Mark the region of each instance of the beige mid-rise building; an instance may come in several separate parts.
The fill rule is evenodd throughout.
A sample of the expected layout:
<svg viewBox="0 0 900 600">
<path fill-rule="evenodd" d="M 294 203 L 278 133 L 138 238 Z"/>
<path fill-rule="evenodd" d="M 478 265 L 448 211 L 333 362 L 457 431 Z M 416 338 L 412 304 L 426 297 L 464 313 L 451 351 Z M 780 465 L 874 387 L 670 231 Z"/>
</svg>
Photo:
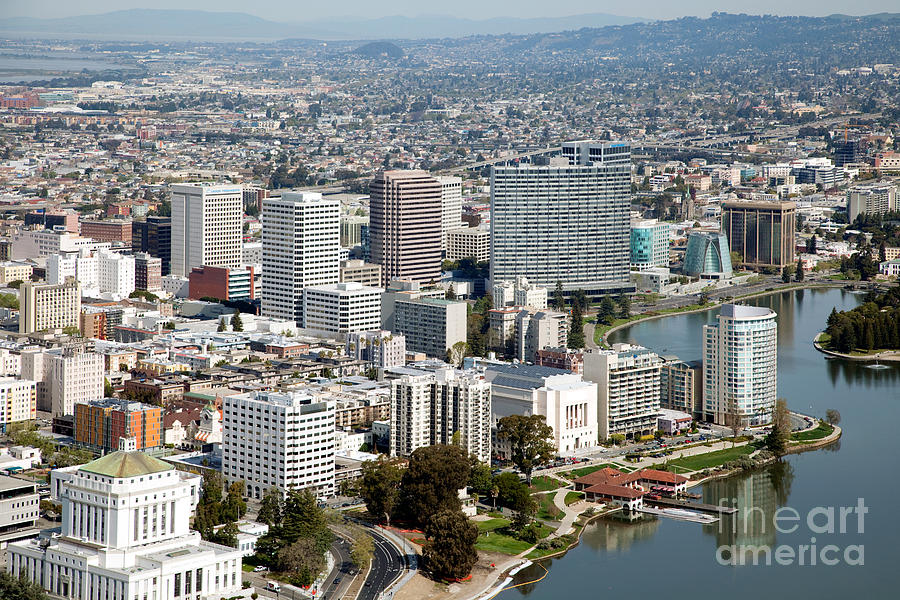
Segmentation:
<svg viewBox="0 0 900 600">
<path fill-rule="evenodd" d="M 21 295 L 19 322 L 19 333 L 29 333 L 73 327 L 78 328 L 80 324 L 81 300 L 81 291 L 79 283 L 74 278 L 69 278 L 62 284 L 37 284 L 30 282 L 26 282 L 20 287 Z"/>
</svg>

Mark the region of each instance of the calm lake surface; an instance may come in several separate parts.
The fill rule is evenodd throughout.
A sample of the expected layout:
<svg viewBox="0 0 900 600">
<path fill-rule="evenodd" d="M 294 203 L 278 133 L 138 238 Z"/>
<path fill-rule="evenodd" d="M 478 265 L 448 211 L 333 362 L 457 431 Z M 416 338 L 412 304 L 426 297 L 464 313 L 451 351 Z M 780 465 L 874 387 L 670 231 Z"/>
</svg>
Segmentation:
<svg viewBox="0 0 900 600">
<path fill-rule="evenodd" d="M 826 449 L 788 456 L 782 463 L 748 474 L 703 484 L 703 502 L 735 501 L 741 512 L 710 526 L 664 519 L 630 522 L 612 518 L 599 520 L 586 529 L 581 544 L 564 556 L 546 563 L 550 573 L 541 583 L 503 592 L 500 597 L 528 596 L 532 600 L 545 599 L 661 596 L 678 599 L 725 597 L 736 599 L 896 597 L 900 535 L 897 516 L 900 407 L 900 366 L 875 370 L 851 361 L 827 360 L 810 344 L 834 306 L 840 310 L 856 307 L 862 296 L 837 289 L 793 291 L 748 301 L 754 305 L 770 307 L 778 313 L 778 391 L 795 411 L 822 417 L 830 407 L 840 410 L 844 435 L 838 443 Z M 702 325 L 713 321 L 719 309 L 640 323 L 614 333 L 612 342 L 636 342 L 664 354 L 675 354 L 684 359 L 700 359 Z M 730 546 L 768 546 L 773 550 L 770 566 L 760 553 L 760 564 L 752 565 L 752 554 L 745 563 L 728 564 Z M 808 515 L 818 507 L 834 507 L 835 533 L 812 531 L 807 524 Z M 856 512 L 845 514 L 845 533 L 840 533 L 840 507 L 856 507 L 861 497 L 867 509 L 861 527 Z M 517 581 L 530 581 L 544 572 L 535 565 L 517 575 Z M 803 565 L 799 564 L 800 546 L 815 546 L 816 565 L 810 565 L 810 548 L 803 548 Z M 821 549 L 830 544 L 838 549 L 826 551 L 824 559 L 839 561 L 834 566 L 822 565 Z M 814 526 L 826 527 L 828 514 L 814 514 Z M 772 517 L 779 508 L 781 531 L 775 529 Z M 798 511 L 799 522 L 791 522 L 789 508 Z M 785 561 L 779 565 L 775 553 L 779 548 Z"/>
</svg>

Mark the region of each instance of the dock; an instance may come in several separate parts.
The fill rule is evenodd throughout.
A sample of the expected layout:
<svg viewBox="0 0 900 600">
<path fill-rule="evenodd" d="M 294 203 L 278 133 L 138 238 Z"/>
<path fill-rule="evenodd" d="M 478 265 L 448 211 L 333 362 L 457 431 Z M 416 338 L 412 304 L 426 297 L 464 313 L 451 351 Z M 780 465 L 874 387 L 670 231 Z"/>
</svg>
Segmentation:
<svg viewBox="0 0 900 600">
<path fill-rule="evenodd" d="M 715 505 L 693 502 L 671 498 L 649 499 L 645 498 L 643 503 L 664 508 L 682 508 L 701 512 L 719 514 L 719 515 L 728 514 L 733 514 L 737 512 L 737 508 L 733 507 Z"/>
<path fill-rule="evenodd" d="M 692 511 L 672 508 L 666 508 L 662 509 L 644 506 L 643 508 L 637 509 L 637 512 L 654 515 L 660 517 L 665 517 L 683 521 L 705 524 L 710 524 L 719 521 L 719 517 Z"/>
</svg>

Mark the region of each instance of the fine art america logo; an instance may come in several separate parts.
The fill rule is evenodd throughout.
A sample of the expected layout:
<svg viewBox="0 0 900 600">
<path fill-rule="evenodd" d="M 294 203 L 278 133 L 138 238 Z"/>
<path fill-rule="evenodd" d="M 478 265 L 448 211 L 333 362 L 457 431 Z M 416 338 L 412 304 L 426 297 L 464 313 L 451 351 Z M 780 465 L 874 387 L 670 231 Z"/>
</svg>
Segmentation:
<svg viewBox="0 0 900 600">
<path fill-rule="evenodd" d="M 854 566 L 864 566 L 864 544 L 842 545 L 817 543 L 816 535 L 862 535 L 864 531 L 865 515 L 870 511 L 860 497 L 856 506 L 821 506 L 810 509 L 805 516 L 792 507 L 782 507 L 767 515 L 761 508 L 754 506 L 740 508 L 727 519 L 721 519 L 717 536 L 721 542 L 716 551 L 716 561 L 722 565 L 788 565 L 808 566 L 823 565 L 832 566 L 841 563 Z M 776 533 L 793 534 L 806 530 L 809 534 L 809 542 L 794 546 L 788 544 L 774 545 Z M 737 499 L 722 498 L 718 504 L 722 507 L 738 505 Z"/>
</svg>

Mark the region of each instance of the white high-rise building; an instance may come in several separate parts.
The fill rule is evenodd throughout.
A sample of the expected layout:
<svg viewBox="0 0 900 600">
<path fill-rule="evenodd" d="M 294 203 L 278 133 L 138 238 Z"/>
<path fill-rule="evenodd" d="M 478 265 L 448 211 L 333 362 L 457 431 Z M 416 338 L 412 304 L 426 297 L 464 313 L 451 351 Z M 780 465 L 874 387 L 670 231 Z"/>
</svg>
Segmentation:
<svg viewBox="0 0 900 600">
<path fill-rule="evenodd" d="M 263 316 L 294 321 L 303 326 L 303 289 L 309 287 L 335 284 L 339 282 L 340 268 L 340 201 L 333 198 L 325 198 L 319 193 L 284 192 L 281 197 L 270 197 L 263 200 L 262 265 L 263 272 L 261 310 Z"/>
<path fill-rule="evenodd" d="M 442 250 L 446 250 L 448 246 L 448 235 L 451 230 L 464 227 L 462 220 L 462 181 L 460 177 L 451 176 L 437 177 L 441 187 L 441 196 L 442 216 L 441 221 L 442 243 Z"/>
<path fill-rule="evenodd" d="M 403 334 L 406 338 L 407 351 L 422 352 L 431 357 L 444 358 L 448 350 L 459 342 L 467 342 L 467 304 L 462 301 L 456 301 L 434 298 L 422 298 L 413 300 L 397 300 L 394 305 L 394 323 L 390 330 Z"/>
<path fill-rule="evenodd" d="M 42 537 L 11 543 L 7 549 L 7 571 L 16 577 L 23 577 L 41 586 L 54 597 L 75 600 L 152 600 L 207 600 L 240 595 L 242 587 L 241 551 L 201 540 L 200 532 L 190 530 L 190 518 L 199 501 L 202 476 L 176 470 L 172 465 L 140 452 L 117 451 L 72 470 L 54 471 L 51 476 L 60 491 L 58 498 L 62 505 L 61 533 L 49 529 Z"/>
<path fill-rule="evenodd" d="M 657 417 L 660 411 L 661 359 L 656 353 L 643 347 L 626 344 L 614 344 L 612 350 L 589 349 L 584 352 L 584 379 L 598 383 L 598 393 L 597 397 L 599 433 L 601 439 L 608 439 L 611 434 L 623 434 L 629 439 L 651 434 L 657 429 Z"/>
<path fill-rule="evenodd" d="M 729 304 L 723 304 L 715 324 L 705 325 L 703 329 L 704 346 L 703 361 L 703 410 L 704 420 L 730 426 L 732 419 L 739 418 L 744 426 L 765 424 L 771 421 L 777 395 L 777 332 L 776 313 L 768 308 Z"/>
<path fill-rule="evenodd" d="M 84 294 L 105 293 L 118 298 L 126 298 L 135 288 L 136 261 L 134 256 L 122 254 L 103 249 L 93 252 L 83 249 L 77 252 L 56 254 L 47 257 L 47 283 L 58 284 L 65 282 L 67 278 L 76 278 L 81 286 Z"/>
<path fill-rule="evenodd" d="M 223 435 L 222 473 L 228 482 L 246 481 L 248 496 L 259 499 L 272 487 L 285 493 L 289 490 L 307 488 L 324 498 L 334 495 L 335 467 L 335 401 L 317 398 L 301 392 L 252 392 L 224 398 L 222 427 Z"/>
<path fill-rule="evenodd" d="M 207 266 L 236 268 L 241 266 L 242 250 L 243 188 L 239 185 L 221 185 L 201 183 L 175 184 L 170 186 L 172 222 L 171 229 L 171 274 L 186 277 L 194 267 Z"/>
<path fill-rule="evenodd" d="M 548 166 L 523 165 L 494 167 L 491 176 L 491 282 L 510 281 L 521 275 L 537 285 L 552 288 L 560 281 L 566 293 L 581 289 L 591 296 L 618 290 L 630 290 L 630 185 L 631 171 L 630 146 L 622 142 L 571 142 L 562 145 L 562 157 L 552 158 Z"/>
<path fill-rule="evenodd" d="M 379 329 L 381 322 L 381 297 L 384 289 L 366 286 L 356 282 L 347 282 L 305 288 L 303 292 L 303 327 L 333 334 L 342 334 Z"/>
<path fill-rule="evenodd" d="M 98 287 L 100 291 L 121 298 L 127 298 L 135 289 L 135 257 L 111 252 L 101 251 L 97 253 L 98 273 Z"/>
<path fill-rule="evenodd" d="M 454 434 L 459 433 L 459 442 L 469 455 L 476 456 L 481 462 L 489 462 L 491 457 L 491 384 L 485 380 L 484 372 L 473 370 L 439 369 L 434 372 L 417 375 L 404 375 L 400 378 L 392 381 L 390 429 L 390 451 L 392 456 L 408 456 L 418 448 L 431 445 L 452 443 Z"/>
</svg>

